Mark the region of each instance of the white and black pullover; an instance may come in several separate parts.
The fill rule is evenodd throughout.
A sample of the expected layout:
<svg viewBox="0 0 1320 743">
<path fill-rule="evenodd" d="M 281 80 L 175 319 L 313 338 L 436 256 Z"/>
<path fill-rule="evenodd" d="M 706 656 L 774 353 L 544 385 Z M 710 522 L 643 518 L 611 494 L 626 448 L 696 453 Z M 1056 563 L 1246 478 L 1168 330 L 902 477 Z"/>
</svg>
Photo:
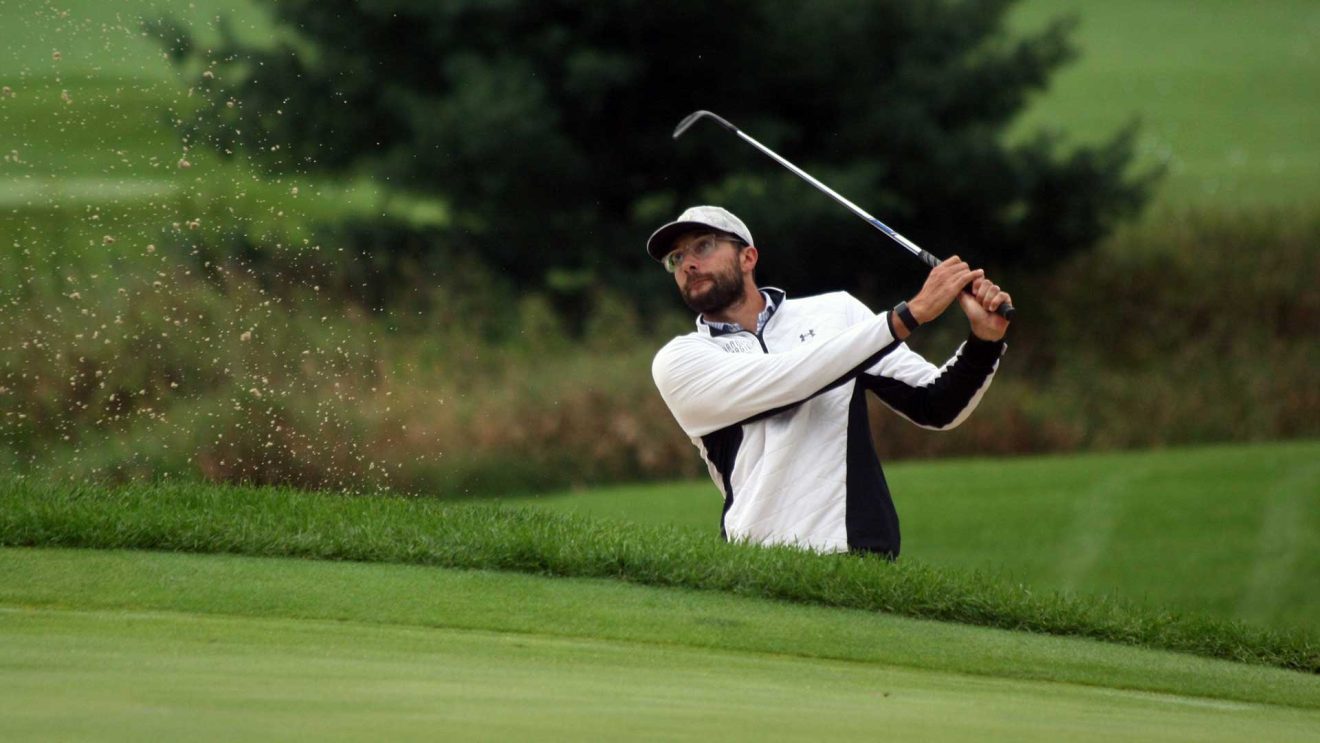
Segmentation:
<svg viewBox="0 0 1320 743">
<path fill-rule="evenodd" d="M 870 434 L 865 394 L 869 390 L 888 406 L 921 427 L 940 430 L 956 427 L 974 410 L 992 379 L 1006 344 L 969 337 L 946 364 L 938 368 L 894 338 L 887 313 L 876 315 L 851 295 L 841 292 L 788 300 L 779 289 L 764 289 L 774 307 L 759 332 L 713 328 L 698 317 L 696 332 L 674 338 L 657 353 L 652 366 L 653 378 L 668 407 L 701 454 L 724 499 L 721 532 L 725 538 L 764 544 L 788 544 L 823 552 L 870 551 L 896 556 L 900 548 L 899 523 Z"/>
</svg>

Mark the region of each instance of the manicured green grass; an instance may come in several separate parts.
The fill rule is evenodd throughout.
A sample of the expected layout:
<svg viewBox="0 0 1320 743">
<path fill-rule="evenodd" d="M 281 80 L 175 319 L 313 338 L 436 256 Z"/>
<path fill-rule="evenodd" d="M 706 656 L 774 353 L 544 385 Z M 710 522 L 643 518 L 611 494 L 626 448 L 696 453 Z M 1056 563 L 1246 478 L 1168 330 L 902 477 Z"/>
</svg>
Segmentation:
<svg viewBox="0 0 1320 743">
<path fill-rule="evenodd" d="M 1088 740 L 1185 738 L 1189 740 L 1300 739 L 1320 721 L 1316 712 L 1080 687 L 997 680 L 844 663 L 579 640 L 284 620 L 232 620 L 164 615 L 40 613 L 6 620 L 0 729 L 10 741 L 94 737 L 99 740 L 313 738 L 318 740 L 487 739 L 711 738 L 741 740 L 829 738 L 871 739 L 880 728 L 890 735 L 935 739 Z"/>
<path fill-rule="evenodd" d="M 169 13 L 181 20 L 202 47 L 219 39 L 219 15 L 227 18 L 236 37 L 252 43 L 268 43 L 275 38 L 266 9 L 256 0 L 205 0 L 184 4 L 155 0 L 110 3 L 76 0 L 54 6 L 23 8 L 13 4 L 0 6 L 0 83 L 11 91 L 0 96 L 0 230 L 0 242 L 8 248 L 0 258 L 0 291 L 12 290 L 26 271 L 34 269 L 54 275 L 124 275 L 128 268 L 143 269 L 142 250 L 151 243 L 165 251 L 198 236 L 222 245 L 240 231 L 270 250 L 306 250 L 319 224 L 349 215 L 390 216 L 417 224 L 443 223 L 449 216 L 440 200 L 401 193 L 360 177 L 265 177 L 243 158 L 226 160 L 208 149 L 190 145 L 174 124 L 191 120 L 200 104 L 190 81 L 167 60 L 159 43 L 144 31 L 143 24 Z M 194 220 L 200 222 L 195 233 L 179 227 Z"/>
<path fill-rule="evenodd" d="M 202 46 L 219 38 L 216 16 L 225 15 L 237 37 L 261 44 L 273 39 L 268 18 L 260 3 L 247 0 L 203 0 L 187 3 L 153 0 L 107 3 L 94 0 L 72 0 L 55 5 L 7 4 L 0 8 L 0 83 L 10 88 L 13 96 L 0 98 L 0 126 L 6 133 L 3 154 L 18 151 L 20 163 L 6 162 L 0 168 L 0 182 L 37 178 L 81 179 L 157 178 L 173 175 L 183 144 L 168 120 L 189 110 L 189 86 L 166 58 L 162 46 L 144 30 L 143 24 L 167 14 L 180 18 Z M 4 190 L 0 188 L 0 203 L 8 205 Z"/>
<path fill-rule="evenodd" d="M 1033 103 L 1018 126 L 1019 133 L 1044 127 L 1062 131 L 1075 141 L 1092 141 L 1109 135 L 1130 120 L 1139 119 L 1143 127 L 1138 146 L 1147 164 L 1166 163 L 1169 175 L 1156 203 L 1173 206 L 1204 205 L 1229 208 L 1313 204 L 1320 187 L 1320 112 L 1320 49 L 1314 41 L 1320 31 L 1320 6 L 1310 0 L 1273 0 L 1269 2 L 1146 0 L 1026 0 L 1014 14 L 1018 26 L 1031 29 L 1062 13 L 1075 12 L 1081 20 L 1076 35 L 1082 57 L 1055 76 L 1051 89 Z"/>
<path fill-rule="evenodd" d="M 978 570 L 1032 586 L 1091 595 L 1116 595 L 1124 599 L 1280 627 L 1320 627 L 1320 457 L 1320 441 L 1303 441 L 1153 451 L 1005 459 L 894 463 L 885 468 L 904 527 L 904 557 L 944 568 Z M 666 525 L 703 534 L 717 534 L 721 502 L 713 484 L 703 482 L 617 487 L 516 499 L 509 502 L 639 524 Z"/>
<path fill-rule="evenodd" d="M 113 79 L 154 80 L 174 80 L 174 73 L 163 55 L 163 48 L 144 32 L 143 23 L 168 15 L 177 18 L 204 44 L 219 39 L 218 15 L 226 17 L 231 32 L 244 41 L 261 44 L 273 39 L 264 0 L 190 0 L 184 4 L 174 0 L 62 0 L 58 3 L 5 3 L 0 12 L 0 74 L 25 77 L 59 73 L 70 79 L 97 77 Z M 58 62 L 52 57 L 54 51 L 62 53 Z"/>
<path fill-rule="evenodd" d="M 826 606 L 861 609 L 978 625 L 1093 638 L 1311 671 L 1320 670 L 1320 651 L 1315 638 L 1301 632 L 1270 632 L 1217 620 L 1133 607 L 1111 600 L 1076 600 L 991 579 L 983 575 L 938 570 L 912 560 L 895 565 L 879 559 L 820 555 L 793 549 L 731 544 L 681 530 L 620 524 L 534 510 L 480 505 L 457 506 L 419 499 L 309 494 L 292 491 L 179 484 L 164 486 L 135 485 L 116 490 L 10 480 L 0 483 L 0 546 L 71 546 L 284 556 L 504 570 L 560 576 L 611 578 L 651 585 L 705 589 Z"/>
<path fill-rule="evenodd" d="M 532 732 L 548 738 L 717 736 L 734 739 L 829 737 L 872 738 L 877 728 L 900 737 L 1038 739 L 1304 739 L 1320 721 L 1320 677 L 1093 642 L 905 619 L 867 612 L 801 606 L 717 593 L 643 587 L 612 582 L 406 566 L 128 552 L 0 549 L 0 733 L 7 741 L 92 735 L 105 740 L 207 734 L 216 737 L 504 737 Z"/>
</svg>

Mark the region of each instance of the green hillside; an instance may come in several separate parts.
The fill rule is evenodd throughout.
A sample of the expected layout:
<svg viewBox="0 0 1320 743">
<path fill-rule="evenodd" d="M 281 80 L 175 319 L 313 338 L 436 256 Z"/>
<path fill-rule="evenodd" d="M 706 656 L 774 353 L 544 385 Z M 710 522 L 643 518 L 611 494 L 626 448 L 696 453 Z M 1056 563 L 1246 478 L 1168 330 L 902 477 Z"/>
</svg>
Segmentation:
<svg viewBox="0 0 1320 743">
<path fill-rule="evenodd" d="M 1102 137 L 1137 117 L 1145 126 L 1140 147 L 1147 163 L 1167 163 L 1170 175 L 1159 199 L 1169 205 L 1260 206 L 1309 204 L 1320 190 L 1320 140 L 1308 134 L 1320 128 L 1320 54 L 1312 40 L 1320 30 L 1320 7 L 1307 0 L 1250 3 L 1216 0 L 1200 3 L 1068 0 L 1026 0 L 1013 14 L 1015 25 L 1028 30 L 1062 14 L 1077 13 L 1080 58 L 1063 70 L 1017 125 L 1019 135 L 1045 128 L 1082 142 Z M 218 38 L 218 17 L 226 17 L 236 35 L 257 42 L 274 37 L 260 2 L 201 0 L 184 5 L 157 0 L 104 3 L 76 0 L 54 6 L 0 5 L 0 81 L 16 93 L 0 101 L 0 128 L 7 132 L 4 154 L 17 149 L 24 164 L 0 166 L 0 204 L 19 205 L 56 197 L 74 199 L 89 191 L 105 200 L 141 192 L 164 193 L 176 176 L 168 171 L 181 155 L 181 142 L 164 125 L 166 109 L 187 110 L 188 92 L 155 43 L 141 31 L 141 21 L 169 12 L 202 40 Z M 88 179 L 82 186 L 33 184 L 32 178 Z"/>
<path fill-rule="evenodd" d="M 1157 203 L 1173 206 L 1204 205 L 1230 208 L 1314 204 L 1320 186 L 1320 94 L 1320 5 L 1308 0 L 1276 0 L 1268 2 L 1145 0 L 1026 0 L 1015 13 L 1018 25 L 1030 29 L 1062 13 L 1075 13 L 1081 22 L 1076 34 L 1081 57 L 1057 75 L 1050 90 L 1034 103 L 1018 124 L 1019 133 L 1043 128 L 1062 132 L 1075 141 L 1097 140 L 1134 119 L 1141 121 L 1140 151 L 1146 163 L 1166 165 L 1169 173 Z"/>
</svg>

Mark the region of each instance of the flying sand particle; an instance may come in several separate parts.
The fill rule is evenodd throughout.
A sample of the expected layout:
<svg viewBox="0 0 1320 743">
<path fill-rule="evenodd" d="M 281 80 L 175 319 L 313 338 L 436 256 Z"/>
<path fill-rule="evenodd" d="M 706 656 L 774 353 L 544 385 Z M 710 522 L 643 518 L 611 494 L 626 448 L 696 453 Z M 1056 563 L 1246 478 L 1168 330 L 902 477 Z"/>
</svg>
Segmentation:
<svg viewBox="0 0 1320 743">
<path fill-rule="evenodd" d="M 191 163 L 187 160 L 182 158 L 178 162 L 178 167 L 182 169 L 187 169 L 191 167 Z"/>
</svg>

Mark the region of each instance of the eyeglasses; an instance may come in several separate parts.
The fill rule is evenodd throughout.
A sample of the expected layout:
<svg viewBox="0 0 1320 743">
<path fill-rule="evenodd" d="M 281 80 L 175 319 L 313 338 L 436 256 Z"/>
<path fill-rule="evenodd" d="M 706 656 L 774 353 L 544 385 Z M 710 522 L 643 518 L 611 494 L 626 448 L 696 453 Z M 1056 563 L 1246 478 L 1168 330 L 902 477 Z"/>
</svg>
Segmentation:
<svg viewBox="0 0 1320 743">
<path fill-rule="evenodd" d="M 722 242 L 732 242 L 737 248 L 746 245 L 742 241 L 716 236 L 707 236 L 697 241 L 686 249 L 674 250 L 665 256 L 662 262 L 667 272 L 675 274 L 689 253 L 699 259 L 703 259 L 710 255 Z"/>
</svg>

